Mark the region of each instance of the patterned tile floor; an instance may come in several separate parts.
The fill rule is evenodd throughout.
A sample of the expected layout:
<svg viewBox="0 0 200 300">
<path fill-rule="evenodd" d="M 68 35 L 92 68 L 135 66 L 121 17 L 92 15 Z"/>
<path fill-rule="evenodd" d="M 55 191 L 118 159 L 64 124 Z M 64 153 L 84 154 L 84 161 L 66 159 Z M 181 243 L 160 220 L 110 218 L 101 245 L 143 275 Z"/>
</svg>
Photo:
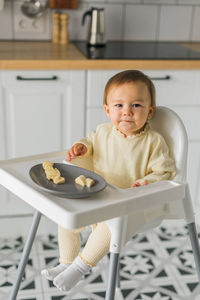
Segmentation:
<svg viewBox="0 0 200 300">
<path fill-rule="evenodd" d="M 194 261 L 188 236 L 187 229 L 183 224 L 171 223 L 167 223 L 149 232 L 135 236 L 125 247 L 120 260 L 120 275 L 121 288 L 117 290 L 115 299 L 118 300 L 179 300 L 200 300 L 200 286 L 197 282 L 197 276 L 194 267 Z M 109 257 L 105 257 L 93 270 L 93 272 L 89 274 L 80 282 L 78 286 L 71 290 L 68 294 L 57 290 L 50 281 L 46 280 L 40 276 L 40 270 L 47 266 L 57 265 L 58 259 L 57 236 L 47 236 L 38 236 L 34 243 L 17 300 L 64 300 L 68 299 L 85 300 L 100 300 L 105 299 L 105 291 L 107 280 L 108 263 Z M 15 237 L 17 238 L 0 239 L 0 300 L 7 300 L 12 285 L 15 279 L 17 265 L 23 248 L 24 237 Z"/>
</svg>

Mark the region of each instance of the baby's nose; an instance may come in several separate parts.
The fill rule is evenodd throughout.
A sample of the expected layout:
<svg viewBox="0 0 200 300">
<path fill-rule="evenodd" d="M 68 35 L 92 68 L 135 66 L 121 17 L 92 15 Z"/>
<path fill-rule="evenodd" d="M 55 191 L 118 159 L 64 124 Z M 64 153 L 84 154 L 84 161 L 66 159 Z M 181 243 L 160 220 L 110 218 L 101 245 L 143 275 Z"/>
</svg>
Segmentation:
<svg viewBox="0 0 200 300">
<path fill-rule="evenodd" d="M 124 114 L 128 115 L 132 114 L 132 107 L 131 106 L 127 106 L 125 107 L 124 108 Z"/>
</svg>

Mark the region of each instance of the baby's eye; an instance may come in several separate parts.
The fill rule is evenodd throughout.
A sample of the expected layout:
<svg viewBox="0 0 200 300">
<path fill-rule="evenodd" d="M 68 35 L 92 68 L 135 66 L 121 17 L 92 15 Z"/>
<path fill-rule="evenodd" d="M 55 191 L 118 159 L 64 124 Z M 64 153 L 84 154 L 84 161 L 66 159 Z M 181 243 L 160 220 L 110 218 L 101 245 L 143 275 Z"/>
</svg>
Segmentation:
<svg viewBox="0 0 200 300">
<path fill-rule="evenodd" d="M 140 107 L 141 107 L 141 104 L 133 104 L 132 107 L 137 107 L 135 108 Z"/>
<path fill-rule="evenodd" d="M 122 107 L 122 104 L 115 104 L 115 107 L 120 107 L 118 108 Z"/>
</svg>

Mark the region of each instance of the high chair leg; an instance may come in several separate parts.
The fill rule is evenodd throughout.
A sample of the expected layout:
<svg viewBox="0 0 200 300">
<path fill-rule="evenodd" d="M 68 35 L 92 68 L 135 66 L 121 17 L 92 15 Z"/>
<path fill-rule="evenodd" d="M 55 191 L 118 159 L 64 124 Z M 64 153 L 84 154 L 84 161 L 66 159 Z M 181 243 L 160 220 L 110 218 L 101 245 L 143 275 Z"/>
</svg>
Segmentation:
<svg viewBox="0 0 200 300">
<path fill-rule="evenodd" d="M 106 293 L 106 297 L 105 300 L 113 300 L 115 299 L 115 295 L 116 285 L 118 271 L 119 259 L 119 253 L 112 253 L 111 251 L 110 256 L 109 270 L 108 281 Z"/>
<path fill-rule="evenodd" d="M 197 272 L 199 281 L 200 283 L 200 248 L 198 239 L 198 235 L 197 234 L 195 222 L 194 222 L 187 224 L 190 238 L 193 252 Z"/>
<path fill-rule="evenodd" d="M 16 280 L 12 288 L 9 300 L 16 300 L 19 289 L 22 279 L 24 272 L 29 256 L 36 233 L 40 222 L 41 214 L 39 211 L 35 211 L 33 218 L 32 224 L 28 234 L 28 236 L 24 246 L 22 256 L 18 267 Z"/>
<path fill-rule="evenodd" d="M 120 260 L 119 258 L 118 262 L 117 275 L 116 284 L 118 289 L 119 288 L 120 290 L 120 262 L 119 264 Z"/>
</svg>

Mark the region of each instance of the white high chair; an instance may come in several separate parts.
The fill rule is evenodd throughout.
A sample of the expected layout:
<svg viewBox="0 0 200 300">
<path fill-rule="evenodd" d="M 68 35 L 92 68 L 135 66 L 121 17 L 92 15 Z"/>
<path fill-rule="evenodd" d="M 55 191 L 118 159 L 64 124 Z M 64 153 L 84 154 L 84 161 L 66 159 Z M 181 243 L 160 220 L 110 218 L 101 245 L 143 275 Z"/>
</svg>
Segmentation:
<svg viewBox="0 0 200 300">
<path fill-rule="evenodd" d="M 180 185 L 177 188 L 182 188 L 185 196 L 182 198 L 177 198 L 176 187 L 170 195 L 164 189 L 161 198 L 150 194 L 148 201 L 141 202 L 149 195 L 142 198 L 140 203 L 138 203 L 138 208 L 134 211 L 130 211 L 130 213 L 107 221 L 107 223 L 111 231 L 110 257 L 109 276 L 106 296 L 106 300 L 114 300 L 118 269 L 119 255 L 121 250 L 126 242 L 135 234 L 157 226 L 165 219 L 184 219 L 187 224 L 192 247 L 199 281 L 200 281 L 200 249 L 196 229 L 194 216 L 190 194 L 188 185 L 186 181 L 187 158 L 188 142 L 186 131 L 182 121 L 176 113 L 168 108 L 164 107 L 157 107 L 156 113 L 151 121 L 150 120 L 151 127 L 163 135 L 170 149 L 170 151 L 176 162 L 176 167 L 177 173 L 173 181 L 179 182 Z M 141 188 L 149 189 L 151 185 L 147 186 Z"/>
<path fill-rule="evenodd" d="M 66 151 L 40 154 L 31 156 L 0 161 L 0 184 L 33 207 L 35 211 L 18 268 L 17 275 L 8 300 L 16 300 L 19 288 L 41 217 L 43 215 L 62 227 L 71 229 L 78 228 L 99 222 L 106 221 L 111 231 L 110 256 L 110 263 L 108 283 L 106 294 L 106 300 L 114 300 L 116 284 L 119 255 L 122 248 L 125 244 L 133 235 L 146 229 L 152 228 L 160 224 L 162 220 L 171 218 L 182 219 L 187 223 L 199 279 L 200 281 L 200 251 L 189 189 L 186 179 L 187 149 L 187 136 L 184 125 L 176 113 L 169 109 L 164 107 L 158 107 L 155 115 L 151 122 L 152 127 L 162 134 L 166 140 L 172 154 L 176 160 L 177 174 L 173 181 L 164 181 L 137 188 L 122 189 L 109 185 L 101 192 L 90 196 L 89 198 L 77 199 L 63 198 L 42 190 L 35 185 L 30 177 L 29 172 L 31 168 L 37 164 L 40 164 L 46 160 L 63 163 L 63 159 L 66 155 Z"/>
</svg>

